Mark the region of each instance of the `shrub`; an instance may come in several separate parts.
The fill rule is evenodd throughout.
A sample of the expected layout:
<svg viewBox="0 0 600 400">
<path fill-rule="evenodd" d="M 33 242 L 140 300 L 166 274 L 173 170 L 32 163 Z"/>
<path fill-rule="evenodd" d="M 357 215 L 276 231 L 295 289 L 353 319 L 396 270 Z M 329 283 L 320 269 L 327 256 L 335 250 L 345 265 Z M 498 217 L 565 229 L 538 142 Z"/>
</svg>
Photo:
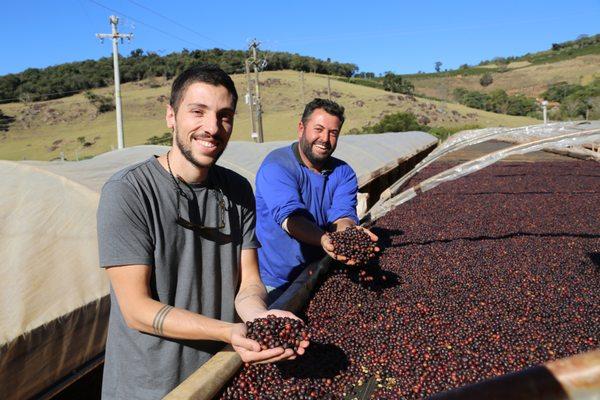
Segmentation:
<svg viewBox="0 0 600 400">
<path fill-rule="evenodd" d="M 552 85 L 544 92 L 541 95 L 545 100 L 557 102 L 562 102 L 564 98 L 570 95 L 583 88 L 582 86 L 573 84 L 569 84 L 566 82 L 559 82 L 559 83 Z"/>
<path fill-rule="evenodd" d="M 461 104 L 465 105 L 469 107 L 486 110 L 489 97 L 485 94 L 480 92 L 474 91 L 470 91 L 463 95 L 462 99 Z"/>
<path fill-rule="evenodd" d="M 374 125 L 364 127 L 363 130 L 366 133 L 404 132 L 407 131 L 423 130 L 427 128 L 419 124 L 415 115 L 409 112 L 401 112 L 393 114 L 387 115 L 378 123 Z"/>
<path fill-rule="evenodd" d="M 152 145 L 167 145 L 167 146 L 172 144 L 172 134 L 171 132 L 167 132 L 160 136 L 153 136 L 148 139 L 145 144 Z"/>
<path fill-rule="evenodd" d="M 84 94 L 84 95 L 96 109 L 98 113 L 102 113 L 112 111 L 115 109 L 114 99 L 110 96 L 104 96 L 96 94 L 88 90 Z"/>
<path fill-rule="evenodd" d="M 486 73 L 480 78 L 480 85 L 486 87 L 493 83 L 493 78 L 491 74 L 492 73 Z"/>
</svg>

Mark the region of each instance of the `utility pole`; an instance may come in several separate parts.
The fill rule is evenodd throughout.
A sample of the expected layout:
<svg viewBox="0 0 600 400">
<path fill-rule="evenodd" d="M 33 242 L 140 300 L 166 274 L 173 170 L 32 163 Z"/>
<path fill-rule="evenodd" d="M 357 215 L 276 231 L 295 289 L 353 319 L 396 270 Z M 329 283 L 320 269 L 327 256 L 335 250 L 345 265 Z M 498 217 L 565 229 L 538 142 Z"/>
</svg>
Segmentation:
<svg viewBox="0 0 600 400">
<path fill-rule="evenodd" d="M 247 81 L 247 85 L 246 102 L 249 106 L 251 119 L 251 123 L 252 127 L 251 133 L 252 139 L 256 141 L 258 138 L 256 127 L 256 123 L 254 111 L 254 99 L 251 81 L 249 61 L 245 59 L 245 70 Z"/>
<path fill-rule="evenodd" d="M 304 71 L 300 71 L 301 89 L 301 95 L 302 103 L 301 105 L 303 108 L 306 103 L 305 100 L 305 84 L 304 75 Z"/>
<path fill-rule="evenodd" d="M 131 40 L 134 34 L 121 34 L 117 32 L 118 17 L 113 15 L 109 17 L 112 29 L 112 34 L 96 34 L 96 37 L 102 41 L 107 38 L 112 38 L 113 46 L 114 81 L 115 87 L 116 122 L 117 122 L 118 149 L 123 149 L 124 145 L 123 127 L 121 103 L 120 84 L 119 64 L 118 59 L 118 40 L 120 39 L 122 44 L 124 38 L 125 39 Z"/>
<path fill-rule="evenodd" d="M 544 125 L 545 124 L 547 124 L 547 109 L 548 101 L 544 100 L 543 100 L 541 104 L 542 104 L 543 116 Z"/>
<path fill-rule="evenodd" d="M 328 74 L 327 78 L 328 92 L 328 99 L 331 100 L 331 90 L 330 77 Z"/>
<path fill-rule="evenodd" d="M 264 143 L 262 120 L 262 108 L 260 96 L 259 70 L 265 68 L 268 62 L 264 59 L 258 60 L 257 49 L 260 44 L 256 39 L 253 39 L 249 46 L 249 49 L 253 55 L 246 60 L 248 75 L 249 77 L 249 66 L 252 65 L 254 69 L 255 76 L 254 89 L 254 96 L 250 96 L 250 100 L 254 106 L 255 118 L 253 118 L 253 128 L 252 137 L 255 138 L 258 143 Z M 251 86 L 248 80 L 248 89 L 250 90 Z M 255 128 L 255 123 L 256 125 L 256 131 Z"/>
</svg>

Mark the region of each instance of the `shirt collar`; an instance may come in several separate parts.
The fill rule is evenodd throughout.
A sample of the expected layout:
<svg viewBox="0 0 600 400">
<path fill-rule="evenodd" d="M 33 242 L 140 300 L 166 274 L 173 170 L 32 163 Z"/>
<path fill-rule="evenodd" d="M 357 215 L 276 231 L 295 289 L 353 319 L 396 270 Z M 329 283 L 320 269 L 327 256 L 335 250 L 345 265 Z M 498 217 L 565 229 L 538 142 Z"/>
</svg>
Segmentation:
<svg viewBox="0 0 600 400">
<path fill-rule="evenodd" d="M 299 143 L 295 141 L 292 145 L 292 150 L 295 157 L 299 164 L 307 168 L 308 168 L 301 158 L 299 151 Z M 320 172 L 320 173 L 324 175 L 329 175 L 333 170 L 332 160 L 331 157 L 329 157 Z"/>
</svg>

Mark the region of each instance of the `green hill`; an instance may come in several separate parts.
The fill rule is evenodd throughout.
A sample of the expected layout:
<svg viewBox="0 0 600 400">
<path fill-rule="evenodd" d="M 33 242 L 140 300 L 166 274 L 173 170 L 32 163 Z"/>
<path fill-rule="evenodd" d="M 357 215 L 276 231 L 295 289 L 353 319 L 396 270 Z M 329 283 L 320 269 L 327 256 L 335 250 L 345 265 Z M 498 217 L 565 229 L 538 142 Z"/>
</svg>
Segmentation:
<svg viewBox="0 0 600 400">
<path fill-rule="evenodd" d="M 62 151 L 68 159 L 88 157 L 111 150 L 116 144 L 115 112 L 99 114 L 82 93 L 70 97 L 31 103 L 12 103 L 0 105 L 0 109 L 7 115 L 16 117 L 7 132 L 0 132 L 0 159 L 29 159 L 48 160 L 60 157 Z M 332 98 L 347 108 L 347 119 L 342 133 L 377 122 L 385 115 L 402 111 L 411 111 L 430 126 L 462 126 L 466 125 L 495 126 L 518 126 L 539 123 L 536 119 L 497 114 L 469 108 L 465 106 L 387 92 L 380 89 L 362 86 L 331 79 Z M 266 141 L 292 139 L 296 136 L 296 128 L 304 103 L 315 97 L 327 97 L 327 75 L 305 74 L 305 99 L 301 99 L 301 81 L 298 71 L 268 71 L 261 74 L 261 96 L 263 100 L 263 122 Z M 164 119 L 164 115 L 171 83 L 163 78 L 153 78 L 137 82 L 132 82 L 122 85 L 125 142 L 126 146 L 144 144 L 151 136 L 160 136 L 167 131 Z M 250 140 L 250 122 L 248 106 L 243 102 L 246 85 L 245 76 L 237 73 L 233 78 L 240 96 L 232 140 Z M 94 89 L 97 94 L 112 95 L 111 88 Z"/>
<path fill-rule="evenodd" d="M 483 62 L 476 66 L 464 66 L 456 70 L 435 73 L 402 75 L 413 83 L 417 94 L 442 99 L 452 99 L 453 90 L 460 87 L 470 90 L 477 90 L 483 92 L 490 92 L 496 89 L 503 89 L 509 94 L 522 94 L 532 97 L 537 97 L 551 85 L 562 82 L 584 85 L 589 84 L 595 78 L 600 76 L 600 34 L 567 42 L 553 44 L 551 49 L 516 57 L 507 57 Z M 491 74 L 493 81 L 490 85 L 484 87 L 480 83 L 481 76 L 486 73 Z"/>
</svg>

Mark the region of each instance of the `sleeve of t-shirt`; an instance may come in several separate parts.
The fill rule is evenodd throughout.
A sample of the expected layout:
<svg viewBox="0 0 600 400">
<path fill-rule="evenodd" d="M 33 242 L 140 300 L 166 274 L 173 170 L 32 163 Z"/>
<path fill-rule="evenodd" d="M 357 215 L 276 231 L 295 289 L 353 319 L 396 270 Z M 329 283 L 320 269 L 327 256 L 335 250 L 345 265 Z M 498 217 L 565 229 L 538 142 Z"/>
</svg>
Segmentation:
<svg viewBox="0 0 600 400">
<path fill-rule="evenodd" d="M 260 189 L 262 197 L 269 211 L 277 225 L 281 226 L 284 220 L 294 213 L 303 212 L 308 212 L 304 203 L 303 203 L 296 179 L 287 169 L 276 163 L 272 162 L 261 165 L 256 177 L 256 187 Z"/>
<path fill-rule="evenodd" d="M 97 226 L 100 266 L 104 267 L 135 264 L 154 265 L 154 246 L 145 217 L 145 211 L 142 206 L 142 201 L 131 184 L 123 181 L 115 180 L 106 182 L 101 193 L 97 215 Z"/>
<path fill-rule="evenodd" d="M 242 207 L 242 249 L 252 249 L 261 247 L 256 235 L 255 229 L 256 225 L 256 212 L 255 199 L 250 183 L 246 181 L 245 189 L 247 200 L 243 203 L 248 206 Z"/>
<path fill-rule="evenodd" d="M 351 167 L 345 165 L 339 178 L 339 181 L 335 189 L 333 197 L 332 205 L 327 212 L 327 221 L 330 224 L 341 218 L 351 218 L 355 223 L 359 222 L 356 210 L 357 202 L 357 195 L 358 185 L 356 176 Z"/>
</svg>

